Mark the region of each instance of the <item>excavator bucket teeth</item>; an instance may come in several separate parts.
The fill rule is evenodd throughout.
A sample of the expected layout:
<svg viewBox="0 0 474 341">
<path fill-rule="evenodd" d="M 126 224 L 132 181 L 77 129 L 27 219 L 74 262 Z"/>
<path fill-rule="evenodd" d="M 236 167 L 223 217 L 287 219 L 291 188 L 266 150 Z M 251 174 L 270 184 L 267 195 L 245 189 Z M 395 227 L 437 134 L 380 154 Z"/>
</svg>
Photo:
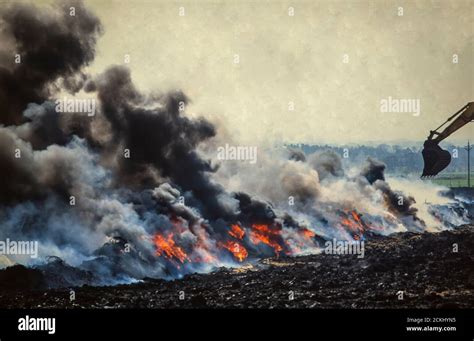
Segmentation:
<svg viewBox="0 0 474 341">
<path fill-rule="evenodd" d="M 451 156 L 449 152 L 440 148 L 437 144 L 429 145 L 425 145 L 422 154 L 424 161 L 424 168 L 423 172 L 422 177 L 427 177 L 434 176 L 446 168 L 449 164 L 451 160 Z"/>
</svg>

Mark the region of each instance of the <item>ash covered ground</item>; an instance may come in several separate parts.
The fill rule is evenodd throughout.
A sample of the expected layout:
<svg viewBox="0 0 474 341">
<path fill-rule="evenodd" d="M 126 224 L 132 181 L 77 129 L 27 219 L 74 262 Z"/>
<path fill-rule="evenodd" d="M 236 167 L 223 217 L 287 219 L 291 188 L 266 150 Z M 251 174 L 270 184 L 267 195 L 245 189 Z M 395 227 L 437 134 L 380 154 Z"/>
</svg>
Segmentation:
<svg viewBox="0 0 474 341">
<path fill-rule="evenodd" d="M 5 308 L 442 308 L 472 308 L 474 304 L 474 225 L 465 225 L 455 229 L 438 233 L 399 233 L 386 237 L 374 236 L 365 244 L 365 258 L 359 258 L 355 255 L 328 255 L 324 254 L 295 257 L 268 258 L 238 269 L 221 269 L 209 274 L 194 274 L 172 281 L 150 279 L 136 284 L 98 287 L 86 286 L 74 288 L 76 299 L 70 302 L 70 288 L 47 290 L 18 290 L 13 287 L 3 289 L 0 294 L 0 307 Z M 23 269 L 29 284 L 39 280 L 40 274 Z M 3 270 L 0 275 L 4 287 L 8 282 L 8 270 Z M 397 298 L 398 291 L 404 291 L 403 301 Z M 458 244 L 458 252 L 453 252 L 453 244 Z M 291 291 L 295 299 L 290 300 Z M 179 298 L 184 292 L 184 299 Z"/>
</svg>

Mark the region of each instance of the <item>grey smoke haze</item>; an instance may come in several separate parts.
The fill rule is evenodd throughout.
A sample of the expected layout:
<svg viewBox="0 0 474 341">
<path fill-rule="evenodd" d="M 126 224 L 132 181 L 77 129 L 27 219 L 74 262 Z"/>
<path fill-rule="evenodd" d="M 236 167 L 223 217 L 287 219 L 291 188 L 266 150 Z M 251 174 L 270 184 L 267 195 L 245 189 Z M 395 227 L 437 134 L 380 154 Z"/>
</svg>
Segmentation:
<svg viewBox="0 0 474 341">
<path fill-rule="evenodd" d="M 339 155 L 334 152 L 330 151 L 323 151 L 321 152 L 316 152 L 311 154 L 308 161 L 312 166 L 318 173 L 321 180 L 329 176 L 341 176 L 345 173 L 342 168 L 342 163 Z"/>
</svg>

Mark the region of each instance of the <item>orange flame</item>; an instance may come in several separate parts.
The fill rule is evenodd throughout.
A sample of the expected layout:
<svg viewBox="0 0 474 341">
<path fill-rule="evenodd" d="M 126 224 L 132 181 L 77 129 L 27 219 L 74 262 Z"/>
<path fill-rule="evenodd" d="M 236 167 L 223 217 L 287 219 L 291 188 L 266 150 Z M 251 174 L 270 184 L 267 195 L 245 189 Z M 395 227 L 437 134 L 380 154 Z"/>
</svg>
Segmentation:
<svg viewBox="0 0 474 341">
<path fill-rule="evenodd" d="M 241 228 L 238 224 L 234 224 L 232 225 L 231 226 L 231 230 L 227 233 L 231 236 L 237 239 L 238 239 L 242 240 L 245 234 L 245 232 L 243 228 Z"/>
<path fill-rule="evenodd" d="M 351 210 L 353 211 L 348 212 L 348 217 L 341 220 L 342 225 L 350 230 L 355 233 L 354 235 L 354 239 L 359 239 L 361 235 L 365 232 L 365 226 L 360 217 L 355 210 Z"/>
<path fill-rule="evenodd" d="M 154 243 L 156 247 L 156 254 L 159 256 L 164 256 L 167 258 L 172 259 L 174 258 L 178 260 L 183 264 L 185 260 L 190 261 L 187 255 L 183 249 L 175 244 L 175 242 L 173 239 L 173 233 L 171 233 L 166 237 L 159 234 L 156 234 L 153 239 Z"/>
<path fill-rule="evenodd" d="M 306 228 L 304 228 L 301 230 L 301 234 L 307 239 L 310 239 L 314 237 L 316 234 L 312 231 Z"/>
<path fill-rule="evenodd" d="M 226 249 L 230 251 L 234 256 L 236 258 L 241 262 L 247 258 L 248 254 L 248 253 L 244 246 L 237 242 L 232 241 L 228 241 L 222 244 L 222 246 Z"/>
<path fill-rule="evenodd" d="M 362 222 L 359 216 L 356 212 L 357 211 L 352 210 L 354 211 L 351 211 L 352 216 L 356 222 L 360 224 L 362 227 Z"/>
<path fill-rule="evenodd" d="M 252 224 L 252 230 L 250 235 L 250 239 L 254 244 L 258 244 L 263 243 L 273 248 L 277 256 L 284 248 L 279 244 L 277 240 L 280 236 L 279 230 L 274 229 L 270 229 L 268 225 L 262 224 Z"/>
</svg>

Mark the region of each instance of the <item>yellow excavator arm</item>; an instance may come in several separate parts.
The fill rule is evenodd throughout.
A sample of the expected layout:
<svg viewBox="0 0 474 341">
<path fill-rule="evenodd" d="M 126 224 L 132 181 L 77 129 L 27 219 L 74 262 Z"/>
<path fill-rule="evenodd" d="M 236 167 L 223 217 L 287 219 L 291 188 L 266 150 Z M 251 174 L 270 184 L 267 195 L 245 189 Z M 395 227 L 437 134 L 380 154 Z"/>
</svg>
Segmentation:
<svg viewBox="0 0 474 341">
<path fill-rule="evenodd" d="M 463 107 L 449 118 L 441 125 L 433 131 L 430 131 L 430 134 L 424 144 L 424 148 L 422 152 L 424 163 L 424 168 L 422 177 L 436 176 L 437 174 L 448 166 L 451 160 L 451 156 L 449 152 L 440 148 L 439 143 L 468 123 L 474 121 L 474 102 L 469 102 Z M 439 131 L 445 124 L 450 123 L 441 132 Z"/>
</svg>

